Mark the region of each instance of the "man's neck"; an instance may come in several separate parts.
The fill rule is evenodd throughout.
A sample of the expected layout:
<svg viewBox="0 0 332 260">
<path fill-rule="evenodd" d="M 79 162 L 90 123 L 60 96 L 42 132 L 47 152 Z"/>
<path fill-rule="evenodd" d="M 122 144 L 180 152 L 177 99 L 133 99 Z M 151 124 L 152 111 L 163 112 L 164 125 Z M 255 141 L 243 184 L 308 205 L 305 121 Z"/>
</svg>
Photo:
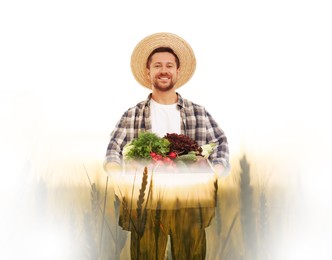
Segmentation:
<svg viewBox="0 0 332 260">
<path fill-rule="evenodd" d="M 173 104 L 177 103 L 178 99 L 178 97 L 175 91 L 164 92 L 154 91 L 152 93 L 152 99 L 158 103 L 161 104 L 170 105 L 168 104 Z"/>
</svg>

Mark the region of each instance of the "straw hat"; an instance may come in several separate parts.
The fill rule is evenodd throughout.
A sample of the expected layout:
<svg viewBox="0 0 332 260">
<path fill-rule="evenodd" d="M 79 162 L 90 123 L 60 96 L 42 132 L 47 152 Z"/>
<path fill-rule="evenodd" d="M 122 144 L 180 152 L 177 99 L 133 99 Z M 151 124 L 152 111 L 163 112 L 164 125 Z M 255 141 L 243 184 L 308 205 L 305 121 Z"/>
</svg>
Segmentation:
<svg viewBox="0 0 332 260">
<path fill-rule="evenodd" d="M 151 83 L 147 76 L 146 65 L 148 57 L 154 49 L 161 47 L 167 47 L 171 48 L 175 52 L 178 57 L 180 61 L 180 76 L 175 85 L 175 88 L 178 88 L 185 84 L 192 76 L 195 70 L 196 66 L 196 61 L 194 53 L 192 49 L 188 43 L 183 39 L 175 34 L 162 32 L 150 35 L 145 38 L 138 43 L 133 51 L 131 58 L 131 69 L 134 76 L 137 81 L 143 86 L 147 88 L 151 89 Z"/>
</svg>

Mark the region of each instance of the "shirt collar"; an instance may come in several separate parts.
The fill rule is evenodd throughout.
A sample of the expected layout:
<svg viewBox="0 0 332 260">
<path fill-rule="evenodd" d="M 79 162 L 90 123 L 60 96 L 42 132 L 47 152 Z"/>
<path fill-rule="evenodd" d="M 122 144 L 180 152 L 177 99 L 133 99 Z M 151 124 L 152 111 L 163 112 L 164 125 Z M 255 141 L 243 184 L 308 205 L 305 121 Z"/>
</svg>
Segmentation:
<svg viewBox="0 0 332 260">
<path fill-rule="evenodd" d="M 184 99 L 182 97 L 177 91 L 176 93 L 178 97 L 178 100 L 177 105 L 182 108 L 183 107 L 185 107 Z M 152 93 L 150 93 L 145 101 L 145 106 L 150 106 L 150 101 L 152 97 Z"/>
</svg>

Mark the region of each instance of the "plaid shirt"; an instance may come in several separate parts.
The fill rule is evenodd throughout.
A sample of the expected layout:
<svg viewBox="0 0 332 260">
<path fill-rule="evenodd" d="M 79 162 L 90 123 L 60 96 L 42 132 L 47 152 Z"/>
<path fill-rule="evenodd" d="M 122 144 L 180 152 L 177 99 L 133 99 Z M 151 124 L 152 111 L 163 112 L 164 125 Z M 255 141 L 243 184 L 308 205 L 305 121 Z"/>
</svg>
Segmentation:
<svg viewBox="0 0 332 260">
<path fill-rule="evenodd" d="M 223 131 L 208 112 L 203 107 L 183 98 L 177 92 L 178 98 L 177 106 L 180 111 L 181 119 L 181 134 L 186 135 L 197 142 L 199 146 L 209 143 L 216 143 L 217 145 L 215 150 L 209 157 L 209 159 L 213 165 L 218 164 L 222 164 L 225 168 L 229 168 L 229 150 L 226 136 Z M 122 150 L 125 145 L 138 136 L 139 131 L 151 131 L 150 106 L 151 92 L 147 99 L 130 108 L 126 111 L 118 122 L 110 137 L 110 141 L 108 146 L 104 165 L 109 162 L 116 162 L 121 164 L 122 158 Z"/>
</svg>

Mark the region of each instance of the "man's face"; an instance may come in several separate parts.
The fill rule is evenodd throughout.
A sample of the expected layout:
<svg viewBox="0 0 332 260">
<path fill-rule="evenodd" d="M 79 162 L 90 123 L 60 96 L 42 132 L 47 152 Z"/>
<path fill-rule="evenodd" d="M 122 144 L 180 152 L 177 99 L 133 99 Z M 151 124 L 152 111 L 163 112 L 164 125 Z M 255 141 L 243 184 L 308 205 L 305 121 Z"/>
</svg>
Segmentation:
<svg viewBox="0 0 332 260">
<path fill-rule="evenodd" d="M 148 76 L 153 87 L 158 90 L 163 91 L 167 91 L 173 88 L 177 81 L 179 76 L 179 70 L 177 67 L 174 55 L 170 53 L 166 52 L 159 52 L 161 53 L 156 53 L 151 57 L 151 61 L 149 69 L 147 70 Z"/>
</svg>

